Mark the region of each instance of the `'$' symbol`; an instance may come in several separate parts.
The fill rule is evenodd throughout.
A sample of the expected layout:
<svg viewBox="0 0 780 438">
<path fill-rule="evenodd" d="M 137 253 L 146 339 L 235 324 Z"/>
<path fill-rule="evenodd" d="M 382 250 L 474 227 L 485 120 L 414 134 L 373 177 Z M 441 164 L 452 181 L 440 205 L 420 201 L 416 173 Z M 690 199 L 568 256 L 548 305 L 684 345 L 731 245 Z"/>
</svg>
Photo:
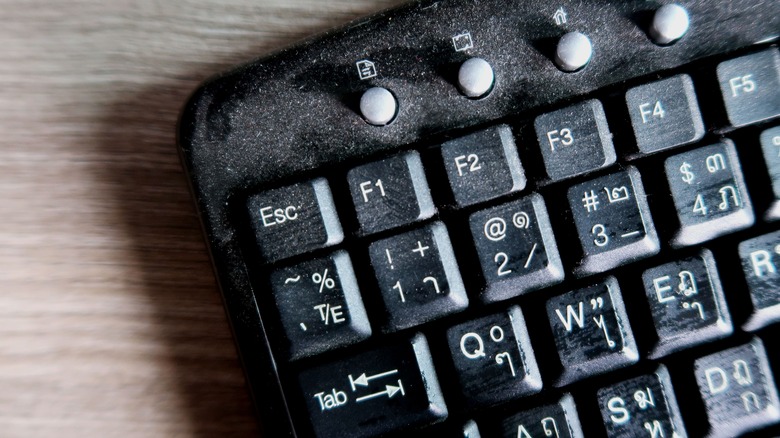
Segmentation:
<svg viewBox="0 0 780 438">
<path fill-rule="evenodd" d="M 690 185 L 695 178 L 695 175 L 690 171 L 691 167 L 692 167 L 690 163 L 684 161 L 680 168 L 680 172 L 683 174 L 682 179 L 682 180 Z"/>
</svg>

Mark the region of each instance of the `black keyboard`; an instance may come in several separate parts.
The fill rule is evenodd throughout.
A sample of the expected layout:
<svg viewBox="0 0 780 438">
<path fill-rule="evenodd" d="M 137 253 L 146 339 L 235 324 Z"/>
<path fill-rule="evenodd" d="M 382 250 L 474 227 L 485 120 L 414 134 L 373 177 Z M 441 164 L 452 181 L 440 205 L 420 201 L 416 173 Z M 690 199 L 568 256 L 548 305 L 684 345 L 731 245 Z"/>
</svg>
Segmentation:
<svg viewBox="0 0 780 438">
<path fill-rule="evenodd" d="M 636 0 L 578 2 L 444 0 L 415 2 L 355 23 L 216 77 L 197 90 L 182 113 L 179 140 L 224 300 L 265 436 L 629 437 L 778 436 L 780 430 L 777 372 L 780 368 L 780 16 L 780 2 L 767 0 L 652 2 Z"/>
</svg>

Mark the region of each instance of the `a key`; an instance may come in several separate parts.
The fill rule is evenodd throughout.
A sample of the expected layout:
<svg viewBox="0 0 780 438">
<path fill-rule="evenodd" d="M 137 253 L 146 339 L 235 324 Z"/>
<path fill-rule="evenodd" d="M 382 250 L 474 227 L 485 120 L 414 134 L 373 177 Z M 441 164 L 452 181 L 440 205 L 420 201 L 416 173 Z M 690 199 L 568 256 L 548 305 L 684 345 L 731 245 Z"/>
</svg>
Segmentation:
<svg viewBox="0 0 780 438">
<path fill-rule="evenodd" d="M 646 295 L 649 302 L 658 340 L 650 357 L 661 357 L 673 352 L 728 336 L 733 332 L 732 321 L 726 304 L 717 270 L 711 252 L 705 249 L 698 255 L 671 262 L 645 271 L 642 276 Z"/>
<path fill-rule="evenodd" d="M 764 345 L 758 338 L 754 338 L 750 343 L 706 356 L 696 360 L 694 365 L 696 379 L 701 396 L 704 400 L 710 427 L 710 437 L 732 437 L 780 421 L 780 403 L 778 399 L 778 393 L 768 361 Z"/>
<path fill-rule="evenodd" d="M 602 105 L 598 100 L 589 100 L 559 110 L 538 116 L 535 120 L 534 125 L 539 145 L 540 145 L 547 174 L 552 180 L 559 180 L 611 165 L 616 161 L 616 154 Z"/>
<path fill-rule="evenodd" d="M 370 234 L 401 226 L 432 217 L 435 213 L 435 209 L 419 155 L 415 150 L 400 155 L 352 168 L 347 174 L 347 179 L 358 220 L 361 234 Z"/>
<path fill-rule="evenodd" d="M 490 406 L 539 392 L 542 388 L 542 382 L 521 310 L 518 306 L 512 306 L 506 312 L 495 314 L 457 325 L 447 330 L 447 338 L 450 351 L 459 379 L 461 389 L 468 403 L 473 406 Z"/>
<path fill-rule="evenodd" d="M 630 438 L 643 436 L 652 438 L 669 437 L 686 438 L 687 434 L 683 424 L 668 372 L 664 366 L 660 366 L 654 373 L 640 376 L 600 389 L 597 394 L 603 422 L 609 438 Z"/>
<path fill-rule="evenodd" d="M 344 251 L 338 251 L 331 255 L 275 270 L 270 274 L 270 281 L 276 305 L 285 334 L 288 357 L 293 360 L 352 344 L 367 338 L 371 335 L 371 328 L 363 304 L 355 275 L 349 255 Z"/>
<path fill-rule="evenodd" d="M 320 248 L 331 246 L 341 242 L 344 235 L 336 211 L 328 182 L 323 177 L 313 180 L 267 191 L 251 196 L 247 202 L 251 223 L 261 257 L 267 262 L 272 262 Z"/>
<path fill-rule="evenodd" d="M 522 190 L 526 184 L 526 179 L 510 128 L 506 125 L 500 125 L 446 142 L 441 147 L 442 157 L 455 202 L 460 206 L 466 206 L 493 199 L 506 194 Z"/>
<path fill-rule="evenodd" d="M 760 141 L 764 159 L 771 179 L 774 198 L 775 199 L 764 217 L 768 220 L 776 220 L 780 219 L 780 125 L 763 131 L 760 137 Z"/>
<path fill-rule="evenodd" d="M 726 108 L 729 120 L 733 126 L 743 126 L 780 115 L 780 53 L 776 47 L 720 63 L 717 68 L 717 73 L 722 95 Z"/>
<path fill-rule="evenodd" d="M 386 330 L 398 330 L 415 326 L 439 317 L 465 309 L 469 303 L 446 228 L 442 223 L 436 222 L 428 226 L 372 243 L 369 247 L 370 257 L 387 315 Z"/>
<path fill-rule="evenodd" d="M 446 418 L 448 413 L 435 372 L 427 342 L 424 336 L 418 334 L 407 342 L 387 345 L 304 371 L 298 377 L 315 435 L 319 437 L 364 437 L 375 436 L 436 423 Z"/>
<path fill-rule="evenodd" d="M 724 142 L 700 148 L 670 157 L 665 162 L 665 172 L 672 194 L 680 225 L 680 229 L 672 241 L 672 245 L 677 247 L 697 244 L 752 225 L 754 221 L 754 214 L 741 171 L 741 167 L 733 143 L 725 139 Z"/>
<path fill-rule="evenodd" d="M 753 307 L 753 312 L 744 327 L 747 330 L 756 330 L 776 322 L 780 321 L 780 272 L 780 230 L 742 242 L 739 246 L 739 254 L 750 294 Z"/>
<path fill-rule="evenodd" d="M 563 371 L 556 385 L 562 386 L 589 376 L 600 374 L 635 363 L 638 359 L 638 352 L 627 317 L 617 280 L 613 277 L 609 277 L 602 282 L 549 299 L 546 306 L 547 316 L 552 330 Z"/>
<path fill-rule="evenodd" d="M 509 438 L 547 437 L 568 438 L 583 438 L 584 436 L 573 398 L 566 393 L 557 403 L 542 406 L 525 411 L 519 412 L 507 417 L 501 421 L 501 431 L 494 435 Z"/>
<path fill-rule="evenodd" d="M 576 270 L 577 274 L 588 274 L 602 272 L 626 263 L 655 254 L 659 251 L 660 245 L 650 214 L 645 194 L 638 171 L 629 165 L 626 170 L 601 177 L 571 187 L 568 191 L 568 199 L 582 248 L 583 258 Z"/>
<path fill-rule="evenodd" d="M 705 131 L 702 119 L 691 79 L 688 75 L 684 74 L 632 88 L 626 94 L 626 101 L 638 147 L 642 153 L 649 153 L 693 142 L 701 139 Z"/>
<path fill-rule="evenodd" d="M 544 202 L 540 195 L 532 194 L 522 199 L 472 214 L 469 219 L 470 227 L 479 258 L 485 284 L 481 297 L 484 302 L 493 302 L 508 299 L 530 291 L 537 290 L 558 283 L 564 279 L 564 271 Z"/>
</svg>

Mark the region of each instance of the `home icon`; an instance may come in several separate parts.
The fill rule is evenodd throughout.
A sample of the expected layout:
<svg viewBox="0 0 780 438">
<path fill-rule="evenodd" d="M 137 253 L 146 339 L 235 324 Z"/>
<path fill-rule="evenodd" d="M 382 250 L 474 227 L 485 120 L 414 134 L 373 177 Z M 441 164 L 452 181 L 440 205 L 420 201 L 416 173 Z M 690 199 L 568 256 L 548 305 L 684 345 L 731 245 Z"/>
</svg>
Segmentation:
<svg viewBox="0 0 780 438">
<path fill-rule="evenodd" d="M 560 7 L 555 13 L 553 16 L 555 23 L 559 26 L 566 23 L 567 19 L 566 20 L 567 15 L 563 7 Z"/>
</svg>

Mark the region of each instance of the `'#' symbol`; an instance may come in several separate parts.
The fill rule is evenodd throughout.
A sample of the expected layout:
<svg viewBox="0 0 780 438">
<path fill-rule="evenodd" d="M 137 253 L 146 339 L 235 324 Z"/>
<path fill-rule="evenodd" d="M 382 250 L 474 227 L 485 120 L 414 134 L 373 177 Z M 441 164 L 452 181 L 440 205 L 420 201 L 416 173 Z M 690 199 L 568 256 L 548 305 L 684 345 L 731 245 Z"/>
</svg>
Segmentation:
<svg viewBox="0 0 780 438">
<path fill-rule="evenodd" d="M 582 200 L 584 206 L 588 212 L 595 211 L 597 210 L 599 205 L 598 196 L 592 189 L 589 193 L 584 191 L 584 196 Z"/>
<path fill-rule="evenodd" d="M 355 63 L 358 70 L 360 80 L 365 80 L 377 76 L 377 72 L 375 64 L 371 61 L 367 60 L 362 60 Z"/>
</svg>

